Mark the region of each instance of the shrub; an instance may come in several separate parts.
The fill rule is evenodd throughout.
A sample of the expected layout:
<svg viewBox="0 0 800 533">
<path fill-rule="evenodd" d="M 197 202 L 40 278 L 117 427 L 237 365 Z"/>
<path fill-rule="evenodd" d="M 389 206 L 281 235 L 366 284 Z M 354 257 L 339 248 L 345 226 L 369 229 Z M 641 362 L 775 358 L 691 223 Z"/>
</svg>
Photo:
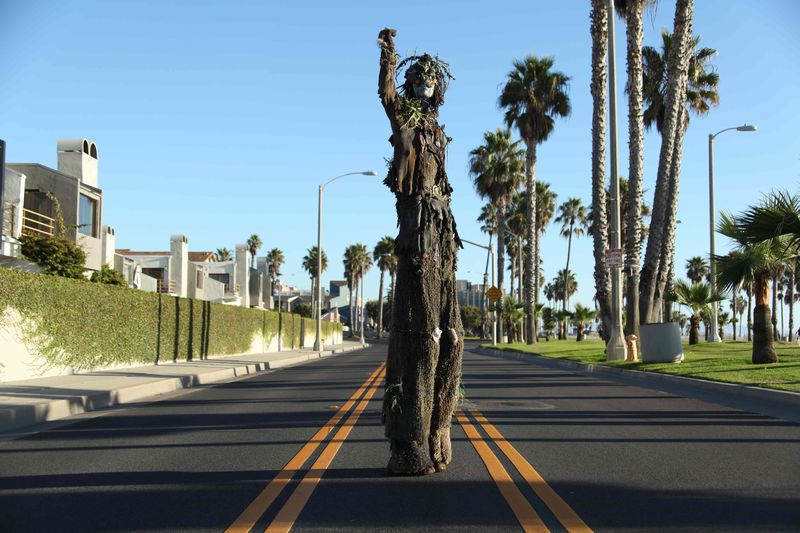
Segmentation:
<svg viewBox="0 0 800 533">
<path fill-rule="evenodd" d="M 22 252 L 25 257 L 43 267 L 46 273 L 75 279 L 83 278 L 84 266 L 86 257 L 85 253 L 81 247 L 62 237 L 39 235 L 22 235 L 20 239 Z"/>
<path fill-rule="evenodd" d="M 93 273 L 90 279 L 93 282 L 103 283 L 111 285 L 127 287 L 127 283 L 120 272 L 104 264 L 101 268 L 101 270 Z"/>
<path fill-rule="evenodd" d="M 312 315 L 312 307 L 308 304 L 303 303 L 299 303 L 294 306 L 293 312 L 301 316 L 301 317 L 310 318 Z"/>
</svg>

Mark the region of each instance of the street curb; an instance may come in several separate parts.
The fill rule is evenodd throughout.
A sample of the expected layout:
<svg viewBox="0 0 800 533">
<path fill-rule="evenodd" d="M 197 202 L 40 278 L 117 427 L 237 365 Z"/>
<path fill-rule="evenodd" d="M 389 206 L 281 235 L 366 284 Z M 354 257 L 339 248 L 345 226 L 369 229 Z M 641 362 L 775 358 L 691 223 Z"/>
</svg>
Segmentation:
<svg viewBox="0 0 800 533">
<path fill-rule="evenodd" d="M 83 413 L 97 411 L 120 405 L 138 402 L 179 390 L 212 384 L 234 378 L 254 375 L 268 371 L 296 365 L 369 347 L 369 344 L 345 347 L 317 352 L 286 354 L 267 361 L 248 363 L 213 371 L 197 372 L 175 377 L 160 377 L 154 375 L 152 381 L 106 390 L 101 390 L 87 394 L 77 394 L 68 398 L 47 399 L 19 405 L 3 406 L 4 402 L 19 400 L 10 396 L 0 396 L 0 435 L 7 434 L 36 424 L 55 421 Z M 103 373 L 89 374 L 96 377 Z"/>
<path fill-rule="evenodd" d="M 790 419 L 800 423 L 800 393 L 762 388 L 739 384 L 717 382 L 695 378 L 635 370 L 609 367 L 588 363 L 583 363 L 550 358 L 536 354 L 476 347 L 471 350 L 473 353 L 519 361 L 552 369 L 569 370 L 588 376 L 600 376 L 619 380 L 632 381 L 642 386 L 662 390 L 663 385 L 673 389 L 679 389 L 683 393 L 703 393 L 716 395 L 722 404 L 740 406 L 743 402 L 754 401 L 766 404 L 767 415 L 785 418 L 788 412 Z M 772 414 L 777 412 L 781 415 Z"/>
</svg>

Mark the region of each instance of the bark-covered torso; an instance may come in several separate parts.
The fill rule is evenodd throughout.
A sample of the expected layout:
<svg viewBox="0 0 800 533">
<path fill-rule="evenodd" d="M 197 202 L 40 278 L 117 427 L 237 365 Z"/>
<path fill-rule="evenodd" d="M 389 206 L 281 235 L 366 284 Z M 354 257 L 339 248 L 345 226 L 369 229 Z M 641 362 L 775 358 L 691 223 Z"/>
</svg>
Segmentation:
<svg viewBox="0 0 800 533">
<path fill-rule="evenodd" d="M 449 140 L 442 127 L 436 121 L 436 116 L 432 111 L 428 111 L 432 116 L 418 120 L 416 124 L 408 124 L 411 120 L 400 113 L 391 120 L 393 133 L 390 139 L 394 155 L 386 181 L 387 186 L 393 191 L 398 201 L 399 231 L 397 246 L 400 251 L 413 254 L 422 253 L 432 248 L 435 230 L 447 231 L 453 243 L 451 253 L 455 253 L 458 239 L 449 206 L 452 189 L 448 181 L 445 170 L 445 154 Z M 431 224 L 438 226 L 434 229 Z"/>
</svg>

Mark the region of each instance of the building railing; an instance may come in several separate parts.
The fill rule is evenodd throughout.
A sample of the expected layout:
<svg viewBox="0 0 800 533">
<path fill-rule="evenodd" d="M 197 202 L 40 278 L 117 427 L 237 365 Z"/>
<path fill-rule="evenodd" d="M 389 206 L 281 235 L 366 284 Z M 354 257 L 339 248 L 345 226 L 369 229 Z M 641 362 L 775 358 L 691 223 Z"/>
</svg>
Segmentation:
<svg viewBox="0 0 800 533">
<path fill-rule="evenodd" d="M 24 208 L 22 210 L 22 226 L 21 233 L 30 235 L 35 234 L 50 236 L 55 235 L 55 219 L 37 212 Z"/>
<path fill-rule="evenodd" d="M 233 289 L 231 292 L 231 288 L 230 284 L 226 283 L 224 285 L 224 293 L 227 294 L 233 293 L 235 294 L 239 294 L 240 292 L 240 284 L 237 284 L 233 285 Z"/>
<path fill-rule="evenodd" d="M 160 293 L 164 293 L 175 294 L 176 292 L 176 284 L 174 280 L 166 281 L 162 279 L 156 279 L 156 291 Z"/>
</svg>

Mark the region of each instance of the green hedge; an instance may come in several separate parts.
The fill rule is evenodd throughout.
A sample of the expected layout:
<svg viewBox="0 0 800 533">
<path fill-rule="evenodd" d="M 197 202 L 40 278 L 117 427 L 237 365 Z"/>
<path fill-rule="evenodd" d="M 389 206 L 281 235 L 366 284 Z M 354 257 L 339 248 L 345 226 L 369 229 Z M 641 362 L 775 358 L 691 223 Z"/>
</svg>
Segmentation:
<svg viewBox="0 0 800 533">
<path fill-rule="evenodd" d="M 241 353 L 249 350 L 254 339 L 262 338 L 266 347 L 278 333 L 279 316 L 276 312 L 238 307 L 145 292 L 133 289 L 7 269 L 0 269 L 0 313 L 4 314 L 8 308 L 15 308 L 32 326 L 22 332 L 25 342 L 33 345 L 49 366 L 71 366 L 78 369 L 115 365 L 200 358 L 209 355 L 221 355 Z M 283 349 L 298 348 L 301 343 L 301 316 L 281 313 Z"/>
</svg>

